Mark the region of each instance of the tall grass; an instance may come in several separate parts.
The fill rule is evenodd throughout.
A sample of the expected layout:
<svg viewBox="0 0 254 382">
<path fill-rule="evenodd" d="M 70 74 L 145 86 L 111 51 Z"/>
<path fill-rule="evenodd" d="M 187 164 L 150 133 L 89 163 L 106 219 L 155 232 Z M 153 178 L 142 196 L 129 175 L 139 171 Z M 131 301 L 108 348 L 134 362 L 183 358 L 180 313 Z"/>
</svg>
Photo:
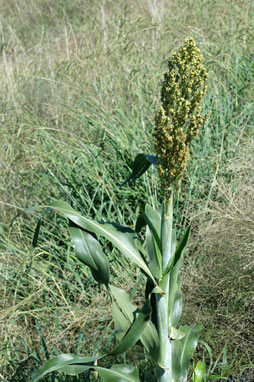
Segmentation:
<svg viewBox="0 0 254 382">
<path fill-rule="evenodd" d="M 209 70 L 210 82 L 205 107 L 210 113 L 209 119 L 193 147 L 192 159 L 181 186 L 177 203 L 179 211 L 178 224 L 179 232 L 194 215 L 198 223 L 203 222 L 204 233 L 194 228 L 197 238 L 204 237 L 191 245 L 188 260 L 192 270 L 185 278 L 187 307 L 185 313 L 195 321 L 203 320 L 205 328 L 203 337 L 211 343 L 215 356 L 237 332 L 228 355 L 243 365 L 253 359 L 254 347 L 250 334 L 253 327 L 249 275 L 253 269 L 250 241 L 249 252 L 236 250 L 231 239 L 235 234 L 240 248 L 245 248 L 245 236 L 240 234 L 243 220 L 234 218 L 231 232 L 213 224 L 224 224 L 223 215 L 231 215 L 232 200 L 253 175 L 239 176 L 238 168 L 245 168 L 251 159 L 241 154 L 244 146 L 247 153 L 252 147 L 249 138 L 253 133 L 254 112 L 253 107 L 253 24 L 254 8 L 251 1 L 148 1 L 61 1 L 57 2 L 34 0 L 31 5 L 24 1 L 1 1 L 0 3 L 1 98 L 0 107 L 1 140 L 0 163 L 1 221 L 0 225 L 1 247 L 1 270 L 0 377 L 7 379 L 21 366 L 13 381 L 20 380 L 46 356 L 40 332 L 51 355 L 61 351 L 73 351 L 79 337 L 80 351 L 88 354 L 97 338 L 101 340 L 103 347 L 111 346 L 104 341 L 105 330 L 110 330 L 109 305 L 101 289 L 95 286 L 87 269 L 79 266 L 74 259 L 64 221 L 56 217 L 53 223 L 45 217 L 39 249 L 32 253 L 30 248 L 32 235 L 38 217 L 24 212 L 9 225 L 14 216 L 35 204 L 44 204 L 53 199 L 64 199 L 77 209 L 94 218 L 104 218 L 132 225 L 140 209 L 158 187 L 152 171 L 129 190 L 119 186 L 130 170 L 131 161 L 138 152 L 151 152 L 154 112 L 158 106 L 160 92 L 158 82 L 165 70 L 168 57 L 186 37 L 193 36 L 203 53 L 206 66 Z M 126 262 L 125 273 L 120 272 L 116 253 L 105 242 L 113 271 L 118 275 L 119 285 L 127 280 L 133 295 L 138 296 L 138 283 L 132 267 Z M 239 278 L 239 270 L 247 264 L 251 265 L 236 291 L 240 300 L 232 299 L 233 278 Z M 248 192 L 241 194 L 241 203 L 237 205 L 240 215 L 251 208 L 251 201 Z M 90 323 L 94 316 L 100 320 L 96 335 L 91 336 L 95 329 Z M 223 255 L 218 256 L 217 240 L 225 244 L 228 240 L 233 245 L 223 245 Z M 143 380 L 152 380 L 148 367 L 143 376 Z M 235 354 L 234 349 L 239 347 L 241 356 Z M 143 354 L 127 356 L 144 358 Z M 214 279 L 219 286 L 213 290 Z M 28 362 L 20 363 L 29 356 Z M 228 276 L 222 277 L 224 270 Z"/>
</svg>

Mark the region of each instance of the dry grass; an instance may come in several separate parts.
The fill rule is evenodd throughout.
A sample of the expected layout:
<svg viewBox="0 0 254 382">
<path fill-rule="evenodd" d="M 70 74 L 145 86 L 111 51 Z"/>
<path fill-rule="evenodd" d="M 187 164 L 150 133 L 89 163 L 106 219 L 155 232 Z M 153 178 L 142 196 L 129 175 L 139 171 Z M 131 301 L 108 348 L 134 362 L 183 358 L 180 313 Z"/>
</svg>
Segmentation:
<svg viewBox="0 0 254 382">
<path fill-rule="evenodd" d="M 196 233 L 192 238 L 190 249 L 191 256 L 186 259 L 190 263 L 185 268 L 185 286 L 187 290 L 185 317 L 194 316 L 194 320 L 204 322 L 204 336 L 213 349 L 218 349 L 219 343 L 222 351 L 224 345 L 227 345 L 231 358 L 239 362 L 243 360 L 252 362 L 254 358 L 254 291 L 253 287 L 254 279 L 254 161 L 253 140 L 242 145 L 238 157 L 231 161 L 227 169 L 231 172 L 231 179 L 216 185 L 217 191 L 216 202 L 211 201 L 206 217 L 202 221 Z"/>
</svg>

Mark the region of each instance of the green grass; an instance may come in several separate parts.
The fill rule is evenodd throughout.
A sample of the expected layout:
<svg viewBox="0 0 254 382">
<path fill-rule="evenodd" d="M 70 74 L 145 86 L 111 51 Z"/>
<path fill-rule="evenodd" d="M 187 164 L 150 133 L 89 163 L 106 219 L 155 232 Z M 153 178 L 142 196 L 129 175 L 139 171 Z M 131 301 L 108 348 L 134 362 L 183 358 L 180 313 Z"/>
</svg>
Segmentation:
<svg viewBox="0 0 254 382">
<path fill-rule="evenodd" d="M 158 1 L 63 1 L 56 2 L 36 0 L 29 7 L 26 1 L 1 1 L 0 5 L 1 39 L 1 84 L 0 121 L 1 135 L 0 170 L 1 215 L 0 232 L 1 248 L 0 378 L 15 381 L 29 380 L 28 374 L 45 358 L 46 352 L 40 337 L 42 332 L 50 356 L 62 351 L 92 354 L 95 342 L 101 340 L 102 349 L 109 345 L 105 330 L 111 333 L 110 302 L 104 291 L 93 281 L 88 270 L 76 261 L 67 233 L 65 221 L 53 215 L 45 216 L 38 248 L 31 254 L 31 238 L 39 216 L 25 213 L 24 208 L 47 203 L 53 199 L 64 199 L 87 216 L 133 225 L 140 210 L 146 202 L 157 204 L 160 199 L 155 171 L 151 170 L 134 186 L 121 188 L 120 184 L 129 173 L 132 161 L 139 152 L 152 153 L 152 135 L 155 112 L 159 104 L 160 85 L 168 57 L 189 36 L 193 36 L 202 52 L 209 75 L 209 88 L 204 107 L 211 115 L 192 147 L 192 155 L 179 192 L 177 226 L 180 232 L 192 217 L 196 216 L 192 240 L 184 269 L 185 323 L 204 322 L 204 328 L 201 337 L 209 343 L 216 359 L 227 343 L 229 362 L 235 360 L 235 371 L 253 360 L 253 288 L 250 283 L 253 274 L 252 245 L 252 217 L 248 215 L 252 205 L 250 195 L 253 165 L 251 137 L 254 129 L 253 34 L 254 7 L 251 1 Z M 139 296 L 139 288 L 134 289 L 139 277 L 135 267 L 125 262 L 123 272 L 116 252 L 105 243 L 105 250 L 110 257 L 112 270 L 119 285 L 124 283 Z M 143 370 L 143 381 L 152 381 L 151 369 L 142 352 L 126 355 Z M 9 226 L 13 218 L 21 212 L 20 216 Z M 201 346 L 197 357 L 204 354 Z"/>
</svg>

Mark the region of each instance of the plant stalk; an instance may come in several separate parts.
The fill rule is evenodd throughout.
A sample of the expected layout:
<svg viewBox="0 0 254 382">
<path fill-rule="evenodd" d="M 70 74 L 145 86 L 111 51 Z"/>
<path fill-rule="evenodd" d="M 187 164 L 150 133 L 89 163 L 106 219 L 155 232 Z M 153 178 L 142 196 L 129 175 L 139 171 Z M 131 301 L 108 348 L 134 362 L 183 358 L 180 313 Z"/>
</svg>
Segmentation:
<svg viewBox="0 0 254 382">
<path fill-rule="evenodd" d="M 157 368 L 158 382 L 172 382 L 172 355 L 171 344 L 169 336 L 168 308 L 168 301 L 169 281 L 169 277 L 167 281 L 167 286 L 165 292 L 165 296 L 162 296 L 156 293 L 156 301 L 157 323 L 157 327 L 159 338 L 160 347 L 159 352 L 159 358 L 158 362 L 159 366 Z"/>
<path fill-rule="evenodd" d="M 168 274 L 166 282 L 165 292 L 164 296 L 157 294 L 156 295 L 157 328 L 158 332 L 160 345 L 158 365 L 157 370 L 158 382 L 172 382 L 172 350 L 169 332 L 168 301 L 169 303 L 169 286 L 170 274 Z M 173 255 L 171 248 L 172 246 L 172 230 L 173 208 L 173 193 L 168 201 L 165 197 L 162 206 L 161 236 L 162 244 L 162 273 L 166 270 L 167 266 Z"/>
</svg>

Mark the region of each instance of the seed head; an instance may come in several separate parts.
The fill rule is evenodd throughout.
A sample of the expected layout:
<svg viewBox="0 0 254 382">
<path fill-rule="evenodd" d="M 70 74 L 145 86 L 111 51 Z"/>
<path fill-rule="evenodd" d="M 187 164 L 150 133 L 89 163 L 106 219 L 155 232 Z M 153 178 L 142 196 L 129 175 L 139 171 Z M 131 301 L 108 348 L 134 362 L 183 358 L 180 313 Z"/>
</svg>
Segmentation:
<svg viewBox="0 0 254 382">
<path fill-rule="evenodd" d="M 192 140 L 198 133 L 200 128 L 205 122 L 208 115 L 202 116 L 201 102 L 207 90 L 208 73 L 202 63 L 202 56 L 199 49 L 196 46 L 194 39 L 190 38 L 185 40 L 184 44 L 177 53 L 174 53 L 168 63 L 168 72 L 164 74 L 164 79 L 161 92 L 161 100 L 162 104 L 155 118 L 154 145 L 156 151 L 159 173 L 164 193 L 168 197 L 172 186 L 177 184 L 185 169 L 189 158 L 189 146 Z"/>
</svg>

